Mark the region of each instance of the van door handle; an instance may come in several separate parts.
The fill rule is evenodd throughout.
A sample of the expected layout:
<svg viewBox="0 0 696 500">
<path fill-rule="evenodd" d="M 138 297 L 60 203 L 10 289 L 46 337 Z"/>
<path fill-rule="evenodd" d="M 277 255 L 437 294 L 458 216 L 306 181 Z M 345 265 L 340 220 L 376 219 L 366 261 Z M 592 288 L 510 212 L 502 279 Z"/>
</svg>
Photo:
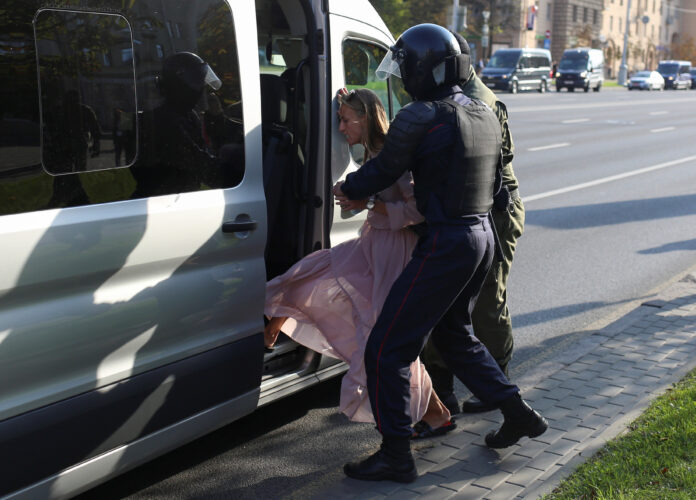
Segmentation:
<svg viewBox="0 0 696 500">
<path fill-rule="evenodd" d="M 238 221 L 236 220 L 234 221 L 229 221 L 223 222 L 222 227 L 222 232 L 227 233 L 234 233 L 255 230 L 259 224 L 255 221 L 251 220 Z"/>
</svg>

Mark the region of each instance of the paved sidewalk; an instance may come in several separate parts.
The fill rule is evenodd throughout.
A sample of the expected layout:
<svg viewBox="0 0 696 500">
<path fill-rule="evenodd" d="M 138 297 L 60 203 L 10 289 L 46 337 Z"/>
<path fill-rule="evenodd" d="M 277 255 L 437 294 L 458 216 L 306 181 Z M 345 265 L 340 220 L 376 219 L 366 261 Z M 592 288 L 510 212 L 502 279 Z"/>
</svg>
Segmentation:
<svg viewBox="0 0 696 500">
<path fill-rule="evenodd" d="M 581 463 L 590 457 L 609 440 L 619 434 L 659 395 L 696 365 L 696 271 L 666 288 L 654 299 L 644 303 L 617 321 L 595 332 L 589 332 L 587 338 L 572 346 L 563 357 L 543 364 L 515 381 L 521 387 L 523 397 L 549 420 L 550 427 L 546 433 L 535 439 L 523 438 L 520 443 L 504 450 L 492 450 L 485 447 L 483 437 L 502 423 L 502 415 L 497 411 L 475 416 L 458 416 L 458 429 L 442 437 L 421 441 L 414 448 L 419 474 L 418 481 L 407 485 L 391 482 L 364 482 L 345 478 L 316 498 L 348 499 L 418 498 L 439 499 L 449 498 L 501 500 L 537 498 L 551 491 Z"/>
</svg>

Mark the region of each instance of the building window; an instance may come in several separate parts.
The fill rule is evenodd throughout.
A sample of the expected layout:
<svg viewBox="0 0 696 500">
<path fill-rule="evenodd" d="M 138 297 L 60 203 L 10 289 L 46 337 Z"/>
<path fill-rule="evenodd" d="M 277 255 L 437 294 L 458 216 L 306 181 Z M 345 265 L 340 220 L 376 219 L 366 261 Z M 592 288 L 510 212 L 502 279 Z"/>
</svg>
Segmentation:
<svg viewBox="0 0 696 500">
<path fill-rule="evenodd" d="M 598 21 L 598 11 L 595 9 L 593 9 L 593 24 L 596 25 Z"/>
<path fill-rule="evenodd" d="M 622 31 L 622 19 L 620 18 L 618 18 L 618 30 L 620 34 Z"/>
<path fill-rule="evenodd" d="M 656 10 L 656 0 L 653 0 L 652 11 L 654 14 Z"/>
<path fill-rule="evenodd" d="M 583 23 L 587 23 L 588 21 L 588 9 L 587 7 L 583 7 Z"/>
<path fill-rule="evenodd" d="M 551 19 L 552 5 L 551 1 L 547 4 L 547 8 L 546 19 L 549 20 Z"/>
<path fill-rule="evenodd" d="M 572 14 L 572 18 L 573 22 L 577 22 L 577 6 L 575 5 L 573 5 Z"/>
<path fill-rule="evenodd" d="M 610 16 L 609 25 L 609 30 L 610 32 L 613 31 L 613 16 Z"/>
</svg>

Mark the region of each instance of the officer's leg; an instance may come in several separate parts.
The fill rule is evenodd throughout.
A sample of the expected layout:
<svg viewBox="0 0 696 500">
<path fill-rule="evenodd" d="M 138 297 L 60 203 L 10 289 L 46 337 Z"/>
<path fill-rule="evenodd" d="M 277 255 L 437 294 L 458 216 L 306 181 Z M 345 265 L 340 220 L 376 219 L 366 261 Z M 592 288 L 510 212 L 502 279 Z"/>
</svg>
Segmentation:
<svg viewBox="0 0 696 500">
<path fill-rule="evenodd" d="M 507 304 L 506 288 L 517 242 L 523 230 L 525 216 L 524 209 L 521 199 L 517 198 L 514 202 L 514 213 L 493 209 L 492 213 L 502 252 L 503 260 L 492 267 L 487 276 L 473 312 L 472 319 L 476 336 L 484 344 L 506 374 L 512 355 L 513 346 L 512 325 L 511 319 Z"/>
<path fill-rule="evenodd" d="M 485 278 L 489 261 L 483 260 L 472 274 L 470 281 L 433 331 L 433 339 L 436 346 L 452 370 L 469 388 L 474 394 L 485 402 L 495 404 L 504 414 L 504 423 L 498 430 L 487 434 L 485 441 L 488 446 L 494 448 L 502 448 L 510 446 L 524 436 L 535 437 L 544 433 L 548 426 L 546 420 L 523 401 L 518 388 L 509 382 L 492 357 L 481 343 L 473 334 L 471 326 L 471 315 L 478 293 Z M 490 241 L 489 251 L 492 245 Z"/>
<path fill-rule="evenodd" d="M 474 246 L 459 258 L 472 263 L 467 283 L 455 301 L 432 331 L 432 341 L 453 373 L 479 398 L 492 404 L 496 404 L 518 393 L 519 389 L 508 381 L 498 365 L 483 344 L 474 336 L 471 320 L 471 313 L 491 263 L 493 249 L 492 233 L 479 231 L 483 236 L 480 244 L 484 250 L 482 257 L 476 258 L 482 252 Z"/>
<path fill-rule="evenodd" d="M 454 301 L 471 276 L 471 262 L 462 256 L 471 243 L 466 237 L 462 238 L 462 229 L 443 228 L 439 231 L 434 228 L 428 236 L 420 239 L 411 260 L 392 287 L 366 345 L 365 358 L 368 391 L 377 427 L 383 437 L 382 447 L 379 452 L 362 462 L 348 464 L 343 468 L 348 476 L 360 479 L 393 479 L 399 481 L 412 481 L 416 475 L 415 466 L 410 452 L 411 418 L 409 414 L 409 365 L 418 355 L 430 330 Z M 480 261 L 485 250 L 475 260 Z"/>
</svg>

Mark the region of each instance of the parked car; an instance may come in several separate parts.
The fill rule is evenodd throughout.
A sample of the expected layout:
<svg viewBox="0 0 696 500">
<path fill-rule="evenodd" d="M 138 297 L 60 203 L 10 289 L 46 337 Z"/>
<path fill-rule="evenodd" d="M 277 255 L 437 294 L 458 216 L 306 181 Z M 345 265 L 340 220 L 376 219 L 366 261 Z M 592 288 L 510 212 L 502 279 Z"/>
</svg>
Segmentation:
<svg viewBox="0 0 696 500">
<path fill-rule="evenodd" d="M 665 83 L 663 77 L 656 71 L 650 71 L 646 70 L 636 72 L 630 79 L 627 85 L 628 90 L 638 89 L 639 90 L 664 90 Z"/>
<path fill-rule="evenodd" d="M 346 372 L 346 364 L 283 338 L 269 354 L 263 347 L 265 283 L 310 252 L 355 237 L 367 213 L 344 219 L 334 207 L 330 186 L 359 165 L 338 128 L 336 90 L 369 86 L 379 94 L 390 118 L 408 99 L 400 79 L 380 81 L 374 73 L 395 40 L 368 0 L 341 1 L 307 0 L 108 0 L 52 1 L 3 0 L 0 27 L 0 244 L 0 498 L 14 500 L 68 498 L 244 416 L 269 403 Z"/>
<path fill-rule="evenodd" d="M 564 53 L 559 63 L 556 75 L 556 90 L 560 92 L 562 88 L 566 88 L 570 93 L 577 88 L 582 88 L 586 93 L 592 88 L 596 93 L 601 89 L 604 79 L 604 57 L 602 51 L 598 49 L 582 48 L 567 49 Z"/>
<path fill-rule="evenodd" d="M 543 49 L 508 48 L 496 50 L 486 67 L 482 70 L 480 78 L 489 88 L 503 90 L 516 93 L 520 90 L 537 90 L 543 93 L 548 89 L 549 85 L 551 65 L 551 58 L 550 51 Z"/>
<path fill-rule="evenodd" d="M 657 70 L 663 77 L 665 81 L 665 89 L 687 89 L 691 88 L 691 64 L 689 61 L 677 60 L 664 60 L 659 62 Z"/>
</svg>

